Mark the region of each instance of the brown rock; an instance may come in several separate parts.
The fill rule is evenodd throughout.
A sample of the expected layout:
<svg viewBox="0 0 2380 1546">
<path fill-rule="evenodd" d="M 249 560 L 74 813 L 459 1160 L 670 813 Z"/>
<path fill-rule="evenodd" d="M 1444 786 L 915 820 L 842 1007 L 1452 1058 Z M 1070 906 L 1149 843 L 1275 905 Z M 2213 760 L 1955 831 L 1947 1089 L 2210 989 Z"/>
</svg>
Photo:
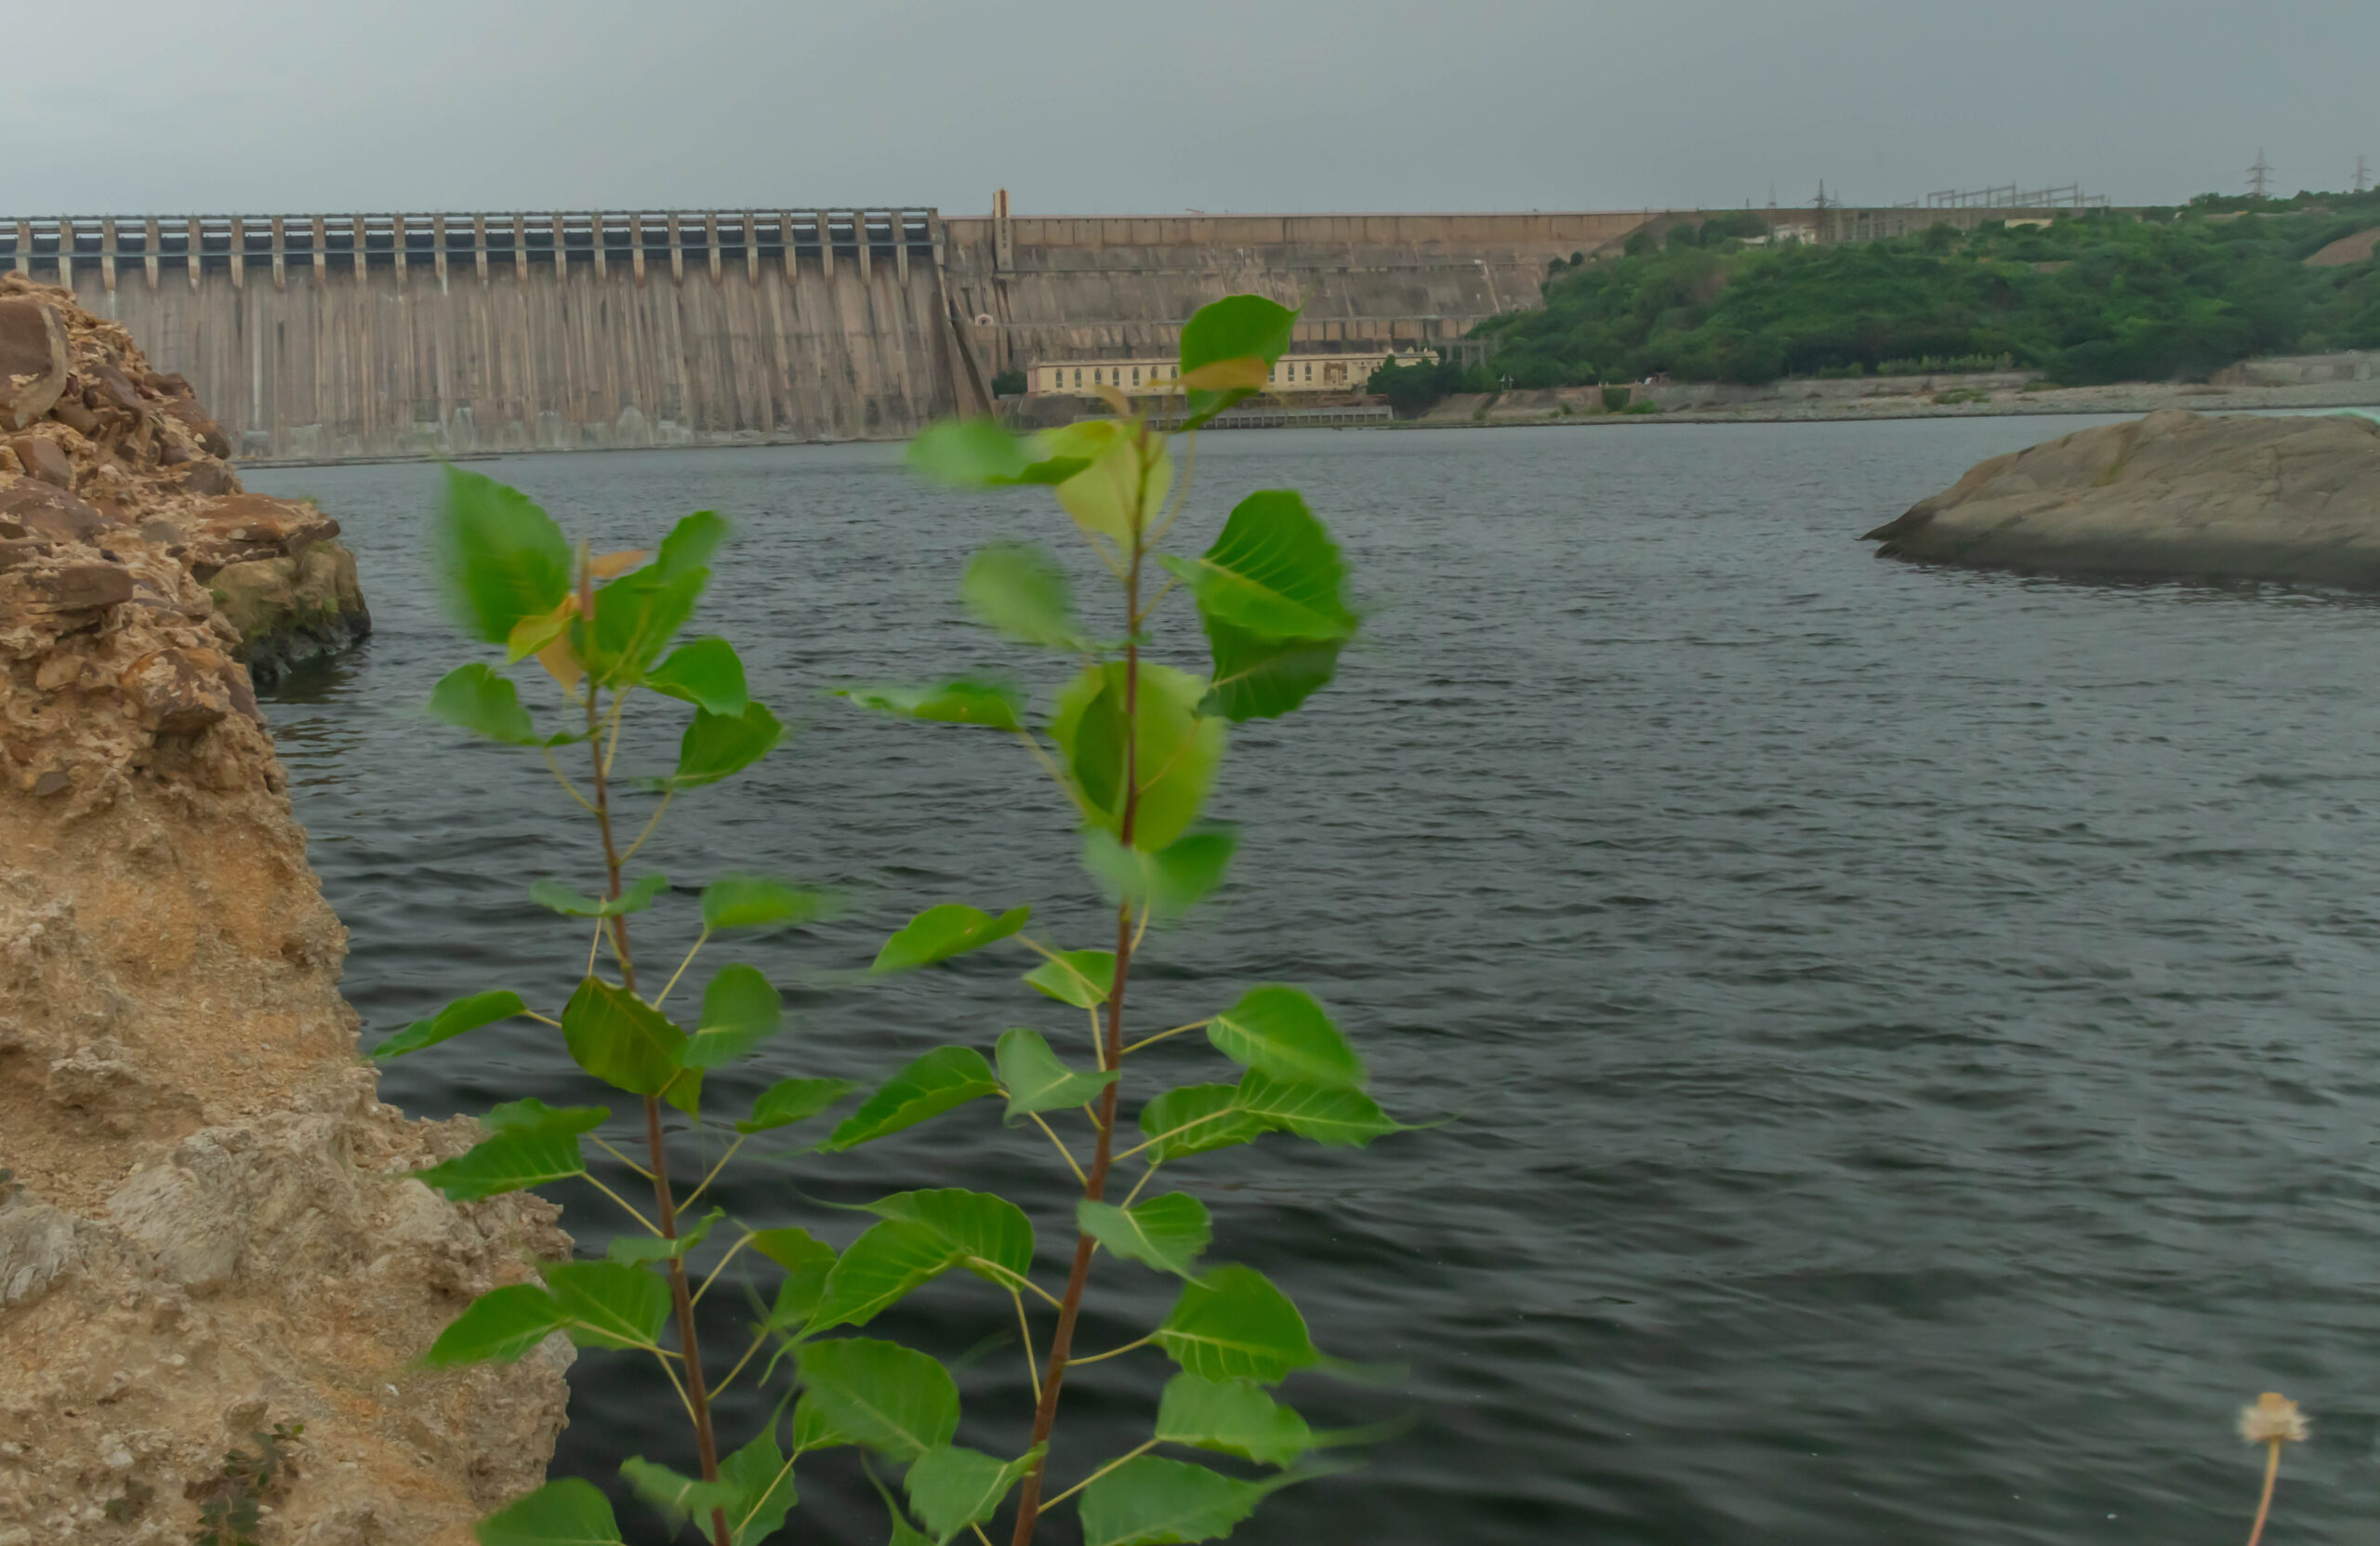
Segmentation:
<svg viewBox="0 0 2380 1546">
<path fill-rule="evenodd" d="M 25 435 L 9 443 L 22 472 L 61 489 L 71 489 L 74 482 L 73 464 L 63 449 L 46 436 Z"/>
<path fill-rule="evenodd" d="M 167 403 L 162 412 L 188 427 L 207 453 L 218 457 L 229 457 L 230 452 L 229 442 L 214 420 L 192 400 L 185 398 Z"/>
<path fill-rule="evenodd" d="M 138 389 L 121 371 L 111 364 L 102 363 L 84 367 L 90 383 L 85 390 L 85 401 L 95 409 L 110 405 L 134 413 L 144 412 L 144 402 Z"/>
<path fill-rule="evenodd" d="M 97 412 L 84 403 L 78 396 L 62 395 L 52 409 L 50 416 L 86 436 L 96 434 L 101 421 Z"/>
<path fill-rule="evenodd" d="M 37 535 L 58 542 L 93 542 L 115 523 L 71 493 L 29 477 L 0 478 L 0 518 Z"/>
<path fill-rule="evenodd" d="M 178 373 L 163 373 L 150 372 L 144 376 L 142 385 L 152 394 L 169 399 L 189 399 L 194 397 L 194 391 L 188 380 Z"/>
<path fill-rule="evenodd" d="M 219 460 L 208 458 L 188 462 L 180 479 L 180 487 L 188 493 L 209 497 L 219 496 L 235 491 L 236 481 L 227 466 Z"/>
<path fill-rule="evenodd" d="M 204 509 L 189 527 L 193 575 L 204 581 L 227 565 L 266 558 L 298 556 L 315 542 L 337 536 L 340 525 L 311 504 L 254 494 L 240 494 L 222 498 Z"/>
<path fill-rule="evenodd" d="M 1882 543 L 1878 555 L 2066 574 L 2175 578 L 2235 578 L 2303 582 L 2380 590 L 2380 421 L 2350 415 L 2281 417 L 2202 416 L 2170 408 L 2131 423 L 2087 429 L 1977 465 L 1956 484 L 1866 535 Z"/>
<path fill-rule="evenodd" d="M 56 308 L 27 297 L 0 297 L 0 429 L 23 429 L 49 413 L 63 392 L 70 377 L 70 355 L 65 326 Z"/>
<path fill-rule="evenodd" d="M 92 610 L 129 601 L 135 592 L 131 573 L 118 564 L 85 562 L 20 572 L 19 593 L 25 605 L 55 613 Z"/>
<path fill-rule="evenodd" d="M 152 727 L 161 735 L 191 735 L 224 720 L 234 707 L 226 676 L 232 663 L 215 651 L 201 649 L 165 649 L 144 655 L 124 673 L 119 684 L 134 700 Z"/>
</svg>

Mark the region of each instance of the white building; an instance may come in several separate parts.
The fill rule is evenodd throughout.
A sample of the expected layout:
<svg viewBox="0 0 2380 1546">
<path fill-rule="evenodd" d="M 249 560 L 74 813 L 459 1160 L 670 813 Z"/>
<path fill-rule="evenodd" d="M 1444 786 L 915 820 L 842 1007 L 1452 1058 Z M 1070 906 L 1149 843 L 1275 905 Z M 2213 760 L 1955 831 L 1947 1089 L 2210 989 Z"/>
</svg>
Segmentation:
<svg viewBox="0 0 2380 1546">
<path fill-rule="evenodd" d="M 1038 363 L 1028 372 L 1028 391 L 1034 395 L 1063 393 L 1087 395 L 1102 385 L 1116 388 L 1130 395 L 1167 395 L 1180 392 L 1172 383 L 1177 362 L 1170 358 Z M 1373 372 L 1386 362 L 1403 365 L 1437 363 L 1436 352 L 1428 350 L 1407 353 L 1287 354 L 1276 364 L 1265 390 L 1276 393 L 1359 393 Z"/>
</svg>

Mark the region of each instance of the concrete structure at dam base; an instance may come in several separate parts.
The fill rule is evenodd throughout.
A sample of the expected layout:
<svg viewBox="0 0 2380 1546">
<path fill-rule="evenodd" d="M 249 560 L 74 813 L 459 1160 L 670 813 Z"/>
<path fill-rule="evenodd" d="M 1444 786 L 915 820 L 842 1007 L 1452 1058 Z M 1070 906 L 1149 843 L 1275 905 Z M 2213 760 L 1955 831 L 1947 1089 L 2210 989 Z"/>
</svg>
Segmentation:
<svg viewBox="0 0 2380 1546">
<path fill-rule="evenodd" d="M 516 452 L 905 438 L 940 416 L 989 411 L 996 375 L 1171 359 L 1183 324 L 1201 306 L 1229 293 L 1257 293 L 1302 310 L 1291 351 L 1319 369 L 1444 351 L 1488 317 L 1539 304 L 1551 262 L 1615 252 L 1636 231 L 1660 232 L 1706 212 L 1111 217 L 1011 217 L 1002 197 L 990 217 L 945 218 L 929 208 L 0 219 L 0 268 L 70 288 L 83 306 L 123 324 L 160 369 L 186 377 L 243 459 L 307 461 Z M 1780 238 L 1864 241 L 1931 217 L 1971 222 L 1980 211 L 1762 211 Z"/>
</svg>

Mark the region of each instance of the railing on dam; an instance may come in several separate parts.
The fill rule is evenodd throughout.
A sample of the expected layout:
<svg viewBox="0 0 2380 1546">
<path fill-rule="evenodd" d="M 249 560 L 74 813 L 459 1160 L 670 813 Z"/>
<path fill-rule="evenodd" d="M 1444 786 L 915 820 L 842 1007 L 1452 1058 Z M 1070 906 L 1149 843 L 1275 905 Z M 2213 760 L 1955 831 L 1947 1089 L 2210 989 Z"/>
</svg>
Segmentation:
<svg viewBox="0 0 2380 1546">
<path fill-rule="evenodd" d="M 932 208 L 833 210 L 775 209 L 241 216 L 237 215 L 0 218 L 0 271 L 11 270 L 71 285 L 77 272 L 99 272 L 112 291 L 121 267 L 142 269 L 153 288 L 167 270 L 185 274 L 194 287 L 204 272 L 226 272 L 236 286 L 250 271 L 269 271 L 275 285 L 284 284 L 289 267 L 311 267 L 319 280 L 334 271 L 433 269 L 442 279 L 457 265 L 485 277 L 494 264 L 523 273 L 535 266 L 625 264 L 641 280 L 648 262 L 666 261 L 680 279 L 689 259 L 718 275 L 724 262 L 742 263 L 756 273 L 761 261 L 781 261 L 790 273 L 797 259 L 807 257 L 830 275 L 839 258 L 855 263 L 864 276 L 874 258 L 891 259 L 905 277 L 912 256 L 939 260 L 944 228 Z"/>
</svg>

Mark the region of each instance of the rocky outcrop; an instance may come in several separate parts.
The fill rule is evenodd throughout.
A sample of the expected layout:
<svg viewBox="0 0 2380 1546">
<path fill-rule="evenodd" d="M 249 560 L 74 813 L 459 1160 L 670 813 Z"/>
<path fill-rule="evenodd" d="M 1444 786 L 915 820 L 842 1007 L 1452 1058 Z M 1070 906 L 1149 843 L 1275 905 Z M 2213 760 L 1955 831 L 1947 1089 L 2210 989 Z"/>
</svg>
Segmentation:
<svg viewBox="0 0 2380 1546">
<path fill-rule="evenodd" d="M 0 417 L 22 417 L 57 392 L 9 452 L 0 487 L 0 1546 L 178 1546 L 193 1538 L 200 1491 L 277 1423 L 304 1424 L 296 1482 L 275 1501 L 266 1539 L 296 1546 L 465 1545 L 471 1519 L 536 1483 L 563 1417 L 568 1347 L 556 1338 L 522 1364 L 431 1374 L 412 1363 L 471 1297 L 569 1252 L 551 1205 L 525 1196 L 456 1207 L 405 1175 L 469 1143 L 471 1123 L 416 1123 L 380 1103 L 337 984 L 346 936 L 318 891 L 229 615 L 211 591 L 261 564 L 296 562 L 295 591 L 336 529 L 308 508 L 241 495 L 205 443 L 203 415 L 139 367 L 126 340 L 20 286 L 0 292 Z M 67 324 L 73 391 L 56 382 L 52 331 L 26 324 L 26 302 Z"/>
<path fill-rule="evenodd" d="M 2177 409 L 2161 411 L 2136 422 L 2088 429 L 1978 464 L 1950 489 L 1918 503 L 1897 520 L 1867 534 L 1882 556 L 2069 575 L 2292 581 L 2380 590 L 2380 422 L 2354 416 L 2286 417 L 2206 416 Z"/>
<path fill-rule="evenodd" d="M 0 542 L 83 540 L 119 557 L 134 546 L 159 549 L 194 573 L 236 633 L 228 649 L 265 686 L 294 666 L 344 648 L 369 633 L 370 623 L 350 553 L 338 542 L 338 523 L 309 504 L 245 493 L 228 463 L 229 443 L 180 376 L 152 372 L 123 329 L 84 311 L 61 290 L 33 284 L 21 275 L 0 275 Z M 47 511 L 41 529 L 11 533 L 21 509 Z"/>
</svg>

